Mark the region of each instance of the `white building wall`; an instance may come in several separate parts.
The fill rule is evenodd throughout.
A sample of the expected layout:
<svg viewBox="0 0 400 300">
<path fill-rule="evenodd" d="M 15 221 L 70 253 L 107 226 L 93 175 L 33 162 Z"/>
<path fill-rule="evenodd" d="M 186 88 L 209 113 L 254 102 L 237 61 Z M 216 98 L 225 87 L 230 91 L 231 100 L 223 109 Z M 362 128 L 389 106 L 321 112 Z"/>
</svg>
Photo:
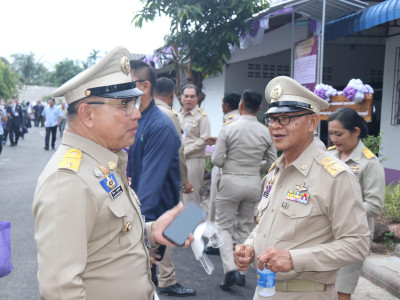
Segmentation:
<svg viewBox="0 0 400 300">
<path fill-rule="evenodd" d="M 394 36 L 387 39 L 385 56 L 384 73 L 384 78 L 382 99 L 383 101 L 382 105 L 381 124 L 381 132 L 383 132 L 383 146 L 382 157 L 386 158 L 388 159 L 382 163 L 385 168 L 400 170 L 400 161 L 399 157 L 400 141 L 400 125 L 395 126 L 391 125 L 392 106 L 394 83 L 395 52 L 397 47 L 400 47 L 400 36 Z"/>
<path fill-rule="evenodd" d="M 211 124 L 211 136 L 217 137 L 222 126 L 223 117 L 222 108 L 221 104 L 225 89 L 224 82 L 224 76 L 222 73 L 221 75 L 205 79 L 203 82 L 203 91 L 206 96 L 201 106 L 206 112 Z M 180 110 L 181 106 L 177 98 L 175 96 L 173 106 L 177 112 Z"/>
</svg>

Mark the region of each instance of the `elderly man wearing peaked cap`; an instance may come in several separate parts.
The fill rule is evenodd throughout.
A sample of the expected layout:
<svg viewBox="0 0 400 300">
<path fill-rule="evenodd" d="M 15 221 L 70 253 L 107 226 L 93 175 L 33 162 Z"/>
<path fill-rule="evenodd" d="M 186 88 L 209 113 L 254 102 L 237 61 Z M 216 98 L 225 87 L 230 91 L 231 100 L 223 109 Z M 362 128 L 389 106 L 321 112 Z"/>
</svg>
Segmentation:
<svg viewBox="0 0 400 300">
<path fill-rule="evenodd" d="M 68 104 L 68 117 L 69 128 L 64 134 L 61 145 L 51 159 L 38 179 L 33 206 L 33 212 L 35 220 L 35 235 L 38 251 L 38 278 L 41 299 L 119 299 L 153 299 L 154 287 L 151 281 L 148 247 L 156 247 L 160 244 L 173 245 L 161 235 L 165 228 L 181 210 L 182 206 L 176 207 L 167 212 L 154 222 L 145 224 L 142 220 L 139 200 L 130 188 L 126 175 L 127 154 L 122 149 L 133 144 L 140 116 L 138 109 L 141 94 L 130 77 L 129 52 L 126 48 L 118 47 L 109 52 L 104 58 L 95 65 L 79 74 L 52 93 L 54 97 L 64 96 Z"/>
<path fill-rule="evenodd" d="M 343 266 L 364 260 L 368 253 L 369 243 L 369 233 L 359 185 L 354 175 L 349 169 L 337 159 L 320 149 L 313 140 L 313 133 L 318 124 L 320 110 L 328 107 L 327 103 L 291 78 L 282 76 L 272 79 L 266 87 L 265 95 L 270 107 L 265 116 L 265 122 L 268 127 L 275 147 L 284 152 L 272 166 L 262 182 L 262 197 L 258 207 L 258 223 L 244 244 L 235 246 L 234 259 L 239 272 L 246 270 L 252 262 L 261 269 L 265 267 L 276 273 L 276 294 L 270 299 L 336 299 L 335 282 L 339 269 Z M 256 292 L 253 299 L 263 299 Z"/>
</svg>

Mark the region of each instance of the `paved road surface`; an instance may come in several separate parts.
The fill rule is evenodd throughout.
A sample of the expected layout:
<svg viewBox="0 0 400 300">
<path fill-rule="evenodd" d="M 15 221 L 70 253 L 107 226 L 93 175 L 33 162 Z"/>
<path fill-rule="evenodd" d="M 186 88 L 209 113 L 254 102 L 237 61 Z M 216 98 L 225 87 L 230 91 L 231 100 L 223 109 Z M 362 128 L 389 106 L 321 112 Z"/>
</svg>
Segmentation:
<svg viewBox="0 0 400 300">
<path fill-rule="evenodd" d="M 12 148 L 7 145 L 0 157 L 0 220 L 12 222 L 12 262 L 14 269 L 11 274 L 0 279 L 0 300 L 18 300 L 39 299 L 38 286 L 36 278 L 37 267 L 36 256 L 36 245 L 34 239 L 34 224 L 31 209 L 37 178 L 54 152 L 43 150 L 44 144 L 44 128 L 32 128 L 29 133 L 25 136 L 25 140 L 21 140 L 18 147 Z M 197 290 L 197 295 L 188 299 L 221 300 L 252 299 L 256 283 L 254 270 L 250 270 L 245 287 L 234 287 L 232 292 L 224 292 L 218 286 L 223 277 L 221 261 L 219 256 L 208 256 L 215 265 L 215 270 L 212 275 L 207 275 L 199 262 L 195 260 L 190 248 L 186 249 L 176 249 L 174 253 L 177 277 L 180 283 Z M 390 299 L 381 296 L 385 293 L 363 278 L 361 282 L 364 289 L 368 287 L 375 288 L 381 299 Z M 355 295 L 354 299 L 378 299 L 373 296 L 368 297 L 363 294 Z M 160 295 L 160 299 L 166 300 L 182 299 Z M 60 139 L 58 138 L 56 145 L 59 145 Z"/>
</svg>

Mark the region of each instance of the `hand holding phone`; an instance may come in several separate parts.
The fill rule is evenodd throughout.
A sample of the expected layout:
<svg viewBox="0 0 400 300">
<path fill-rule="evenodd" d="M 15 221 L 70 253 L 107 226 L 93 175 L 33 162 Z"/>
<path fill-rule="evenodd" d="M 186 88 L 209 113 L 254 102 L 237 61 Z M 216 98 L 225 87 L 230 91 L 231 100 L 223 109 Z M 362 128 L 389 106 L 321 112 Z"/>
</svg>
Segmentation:
<svg viewBox="0 0 400 300">
<path fill-rule="evenodd" d="M 179 246 L 183 246 L 185 242 L 188 238 L 190 233 L 192 233 L 195 229 L 201 222 L 205 220 L 206 216 L 206 212 L 203 208 L 192 202 L 188 202 L 185 206 L 183 210 L 168 226 L 163 233 L 166 238 L 172 242 Z"/>
</svg>

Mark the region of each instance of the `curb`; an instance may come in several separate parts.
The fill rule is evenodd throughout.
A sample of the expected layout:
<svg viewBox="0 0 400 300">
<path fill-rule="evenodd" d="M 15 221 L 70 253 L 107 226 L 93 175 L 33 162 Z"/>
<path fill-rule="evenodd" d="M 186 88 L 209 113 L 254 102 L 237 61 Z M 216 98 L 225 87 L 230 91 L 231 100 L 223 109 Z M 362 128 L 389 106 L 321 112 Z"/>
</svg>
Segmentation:
<svg viewBox="0 0 400 300">
<path fill-rule="evenodd" d="M 396 297 L 400 298 L 400 276 L 395 272 L 385 267 L 379 266 L 370 262 L 366 260 L 363 265 L 362 271 L 362 275 L 369 280 L 378 286 L 385 289 Z"/>
</svg>

